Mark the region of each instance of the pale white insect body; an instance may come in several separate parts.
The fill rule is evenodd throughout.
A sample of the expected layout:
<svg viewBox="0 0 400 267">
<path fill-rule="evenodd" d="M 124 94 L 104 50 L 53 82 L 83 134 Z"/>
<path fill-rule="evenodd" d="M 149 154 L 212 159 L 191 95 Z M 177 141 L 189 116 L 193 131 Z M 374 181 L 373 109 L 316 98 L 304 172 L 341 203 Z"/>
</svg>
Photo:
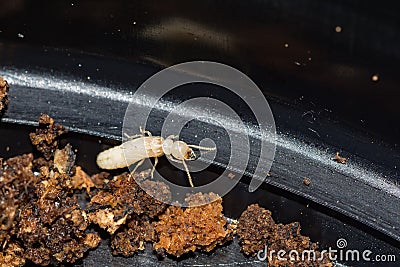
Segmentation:
<svg viewBox="0 0 400 267">
<path fill-rule="evenodd" d="M 143 163 L 146 158 L 155 157 L 155 162 L 151 174 L 152 178 L 156 166 L 158 162 L 158 158 L 164 155 L 173 161 L 182 163 L 184 166 L 191 186 L 194 186 L 185 160 L 195 160 L 196 156 L 191 148 L 196 148 L 202 150 L 209 150 L 207 151 L 215 150 L 215 148 L 204 147 L 193 145 L 189 145 L 182 141 L 177 140 L 178 136 L 171 135 L 165 139 L 159 136 L 152 136 L 150 132 L 140 129 L 141 134 L 133 136 L 128 136 L 128 138 L 133 139 L 119 145 L 99 153 L 96 161 L 98 166 L 103 169 L 115 169 L 122 168 L 138 163 L 132 171 L 133 172 Z"/>
<path fill-rule="evenodd" d="M 118 146 L 113 147 L 98 154 L 97 159 L 97 164 L 101 169 L 110 169 L 108 170 L 122 168 L 129 166 L 138 162 L 146 158 L 153 157 L 159 157 L 164 155 L 163 148 L 162 150 L 163 138 L 161 137 L 143 137 L 127 141 Z"/>
</svg>

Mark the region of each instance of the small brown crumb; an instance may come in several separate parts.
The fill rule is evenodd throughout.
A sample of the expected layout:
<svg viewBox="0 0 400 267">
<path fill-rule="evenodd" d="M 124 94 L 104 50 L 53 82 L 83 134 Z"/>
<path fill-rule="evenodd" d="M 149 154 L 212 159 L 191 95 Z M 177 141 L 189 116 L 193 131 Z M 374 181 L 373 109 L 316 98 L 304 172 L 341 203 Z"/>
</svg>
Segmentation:
<svg viewBox="0 0 400 267">
<path fill-rule="evenodd" d="M 25 263 L 25 257 L 23 248 L 21 248 L 18 244 L 13 242 L 14 243 L 9 243 L 6 248 L 6 249 L 0 252 L 0 266 L 2 267 L 17 266 L 23 266 Z"/>
<path fill-rule="evenodd" d="M 50 264 L 51 257 L 50 256 L 51 251 L 47 248 L 43 247 L 38 247 L 40 248 L 28 248 L 25 253 L 25 257 L 32 262 L 37 265 L 46 266 Z"/>
<path fill-rule="evenodd" d="M 342 164 L 345 164 L 347 159 L 343 157 L 340 156 L 338 151 L 337 153 L 336 151 L 336 154 L 333 159 L 335 161 Z"/>
<path fill-rule="evenodd" d="M 309 186 L 311 184 L 311 180 L 309 178 L 305 177 L 304 177 L 303 181 L 304 185 Z"/>
<path fill-rule="evenodd" d="M 187 198 L 186 201 L 189 205 L 196 205 L 199 203 L 209 203 L 201 206 L 190 207 L 183 209 L 179 207 L 173 206 L 168 207 L 164 214 L 159 216 L 160 221 L 156 223 L 156 231 L 159 236 L 159 241 L 153 245 L 154 249 L 160 253 L 164 252 L 177 257 L 197 249 L 208 252 L 214 249 L 217 245 L 222 244 L 231 239 L 233 230 L 228 224 L 222 213 L 222 199 L 217 195 L 213 193 L 206 194 L 198 193 Z M 216 200 L 209 204 L 210 199 Z"/>
<path fill-rule="evenodd" d="M 110 234 L 114 234 L 119 227 L 125 224 L 130 215 L 144 215 L 153 218 L 164 212 L 167 206 L 164 202 L 169 202 L 171 197 L 171 193 L 168 186 L 161 182 L 148 180 L 141 181 L 141 187 L 136 183 L 135 178 L 143 176 L 143 171 L 133 177 L 129 173 L 124 173 L 115 177 L 105 185 L 106 190 L 100 191 L 91 198 L 91 201 L 88 205 L 88 221 L 97 224 L 102 228 L 107 230 Z M 159 198 L 157 199 L 150 196 L 155 195 Z M 151 193 L 150 195 L 145 192 L 147 191 Z M 145 171 L 148 176 L 149 172 Z M 146 191 L 141 188 L 146 188 Z M 164 200 L 163 202 L 158 199 Z"/>
<path fill-rule="evenodd" d="M 72 145 L 68 144 L 62 149 L 57 149 L 54 154 L 54 167 L 57 168 L 58 172 L 62 174 L 71 174 L 71 171 L 75 163 L 76 156 L 72 149 Z"/>
<path fill-rule="evenodd" d="M 37 128 L 35 133 L 30 133 L 30 137 L 32 144 L 36 146 L 37 150 L 42 153 L 44 157 L 48 160 L 53 156 L 56 149 L 58 145 L 58 137 L 63 134 L 67 132 L 63 125 L 55 124 L 53 119 L 49 115 L 45 114 L 41 114 L 39 118 L 39 127 Z"/>
<path fill-rule="evenodd" d="M 117 229 L 122 225 L 125 224 L 128 215 L 126 215 L 121 217 L 115 216 L 112 209 L 106 208 L 108 209 L 100 209 L 94 212 L 89 213 L 88 218 L 89 221 L 98 225 L 99 225 L 100 228 L 105 229 L 111 234 L 114 234 Z"/>
<path fill-rule="evenodd" d="M 80 189 L 85 188 L 88 193 L 90 193 L 90 188 L 95 186 L 95 185 L 90 176 L 84 172 L 80 166 L 76 166 L 75 169 L 75 175 L 70 179 L 72 179 L 71 182 L 72 188 L 76 189 Z"/>
<path fill-rule="evenodd" d="M 376 74 L 374 74 L 371 79 L 372 79 L 373 82 L 378 82 L 379 80 L 379 76 Z"/>
<path fill-rule="evenodd" d="M 49 168 L 53 166 L 53 162 L 54 161 L 50 160 L 49 161 L 43 158 L 44 157 L 40 157 L 38 158 L 37 158 L 33 160 L 33 164 L 34 168 L 38 169 L 38 171 L 41 167 L 45 167 Z"/>
<path fill-rule="evenodd" d="M 296 222 L 284 225 L 275 223 L 271 216 L 271 212 L 258 206 L 256 203 L 248 207 L 242 214 L 239 219 L 237 232 L 239 236 L 239 240 L 243 252 L 247 255 L 255 256 L 260 251 L 265 251 L 265 246 L 268 246 L 267 265 L 277 267 L 317 266 L 334 267 L 327 254 L 322 255 L 318 250 L 318 245 L 311 242 L 309 237 L 300 235 L 300 224 Z M 286 252 L 295 251 L 301 255 L 302 252 L 311 250 L 315 251 L 315 260 L 301 257 L 292 259 L 279 257 L 277 253 L 271 254 L 272 251 L 278 252 L 282 250 Z"/>
<path fill-rule="evenodd" d="M 144 216 L 134 216 L 127 225 L 119 229 L 111 238 L 111 248 L 113 249 L 112 253 L 115 255 L 131 256 L 139 250 L 144 250 L 144 244 L 147 242 L 153 242 L 157 241 L 157 237 L 154 226 L 155 223 L 150 221 Z"/>
<path fill-rule="evenodd" d="M 32 170 L 33 164 L 32 162 L 33 158 L 33 154 L 25 154 L 6 160 L 0 167 L 0 243 L 0 248 L 10 240 L 10 233 L 15 226 L 16 222 L 15 220 L 18 215 L 19 206 L 33 197 L 32 186 L 37 182 L 38 178 L 34 175 Z"/>
<path fill-rule="evenodd" d="M 2 112 L 4 110 L 8 103 L 8 91 L 9 87 L 8 83 L 4 79 L 0 77 L 0 112 Z"/>
<path fill-rule="evenodd" d="M 88 233 L 83 241 L 84 245 L 90 248 L 96 248 L 99 244 L 101 240 L 101 237 L 98 235 L 94 233 Z"/>
<path fill-rule="evenodd" d="M 247 255 L 255 256 L 258 252 L 264 248 L 274 229 L 275 223 L 271 216 L 271 211 L 261 208 L 258 204 L 254 204 L 247 207 L 247 209 L 243 212 L 238 221 L 238 225 L 237 234 L 238 234 L 241 246 L 243 252 Z"/>
<path fill-rule="evenodd" d="M 91 180 L 92 180 L 96 188 L 103 188 L 103 186 L 109 182 L 108 178 L 110 175 L 109 173 L 105 172 L 101 172 L 97 174 L 91 176 Z"/>
<path fill-rule="evenodd" d="M 234 179 L 236 175 L 234 173 L 230 172 L 227 176 L 228 178 L 233 179 Z"/>
</svg>

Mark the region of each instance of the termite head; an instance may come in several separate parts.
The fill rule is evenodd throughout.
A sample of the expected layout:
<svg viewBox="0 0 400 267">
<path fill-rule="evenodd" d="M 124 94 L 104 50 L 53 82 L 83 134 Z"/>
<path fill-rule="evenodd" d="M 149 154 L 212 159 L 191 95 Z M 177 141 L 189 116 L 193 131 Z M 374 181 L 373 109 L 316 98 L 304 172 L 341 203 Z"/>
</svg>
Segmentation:
<svg viewBox="0 0 400 267">
<path fill-rule="evenodd" d="M 176 141 L 173 143 L 171 155 L 177 159 L 183 160 L 181 159 L 190 160 L 195 160 L 196 158 L 196 156 L 192 149 L 184 142 L 182 141 Z"/>
<path fill-rule="evenodd" d="M 166 155 L 170 155 L 174 158 L 178 160 L 195 160 L 196 156 L 192 149 L 184 142 L 182 141 L 174 141 L 173 138 L 166 138 L 163 143 L 163 150 Z"/>
</svg>

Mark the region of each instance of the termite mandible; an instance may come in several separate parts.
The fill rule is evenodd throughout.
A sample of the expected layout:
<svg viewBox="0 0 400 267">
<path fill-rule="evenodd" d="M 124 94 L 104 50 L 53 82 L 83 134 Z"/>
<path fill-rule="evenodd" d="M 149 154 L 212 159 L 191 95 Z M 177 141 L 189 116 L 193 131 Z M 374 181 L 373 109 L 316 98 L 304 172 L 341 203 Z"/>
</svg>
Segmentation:
<svg viewBox="0 0 400 267">
<path fill-rule="evenodd" d="M 144 160 L 151 157 L 156 158 L 151 173 L 152 178 L 158 161 L 158 157 L 165 155 L 169 160 L 183 164 L 187 174 L 190 186 L 194 187 L 188 167 L 185 161 L 190 160 L 195 160 L 196 156 L 192 149 L 192 148 L 209 151 L 215 150 L 216 148 L 198 146 L 196 145 L 189 145 L 184 142 L 179 140 L 177 135 L 171 135 L 164 139 L 162 136 L 153 136 L 149 131 L 143 130 L 140 126 L 140 134 L 132 136 L 125 134 L 130 140 L 125 142 L 118 146 L 113 147 L 98 154 L 96 162 L 100 168 L 109 170 L 127 167 L 133 164 L 138 163 L 132 171 L 135 172 L 139 166 L 143 164 Z"/>
</svg>

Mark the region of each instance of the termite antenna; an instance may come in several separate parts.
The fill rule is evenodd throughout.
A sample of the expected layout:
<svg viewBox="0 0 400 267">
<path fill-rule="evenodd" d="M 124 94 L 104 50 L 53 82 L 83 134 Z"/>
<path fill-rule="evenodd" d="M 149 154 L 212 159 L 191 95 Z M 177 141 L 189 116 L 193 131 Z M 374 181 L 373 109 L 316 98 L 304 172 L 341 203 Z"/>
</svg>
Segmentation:
<svg viewBox="0 0 400 267">
<path fill-rule="evenodd" d="M 183 161 L 182 159 L 182 163 L 186 171 L 188 177 L 189 183 L 191 187 L 194 187 L 190 173 L 187 165 L 184 159 Z"/>
<path fill-rule="evenodd" d="M 188 145 L 189 147 L 201 150 L 211 151 L 216 150 L 216 147 L 206 147 L 194 145 Z"/>
</svg>

